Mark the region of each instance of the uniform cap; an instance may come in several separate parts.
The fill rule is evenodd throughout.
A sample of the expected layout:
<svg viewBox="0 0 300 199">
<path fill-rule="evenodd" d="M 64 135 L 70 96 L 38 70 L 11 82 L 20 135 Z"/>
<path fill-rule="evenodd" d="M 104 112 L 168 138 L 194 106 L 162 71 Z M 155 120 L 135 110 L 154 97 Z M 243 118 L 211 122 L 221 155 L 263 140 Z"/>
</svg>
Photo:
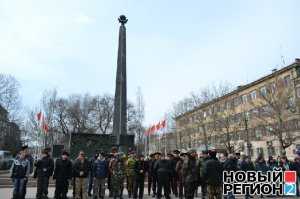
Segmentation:
<svg viewBox="0 0 300 199">
<path fill-rule="evenodd" d="M 176 149 L 176 150 L 173 151 L 174 154 L 180 154 L 180 151 Z"/>
</svg>

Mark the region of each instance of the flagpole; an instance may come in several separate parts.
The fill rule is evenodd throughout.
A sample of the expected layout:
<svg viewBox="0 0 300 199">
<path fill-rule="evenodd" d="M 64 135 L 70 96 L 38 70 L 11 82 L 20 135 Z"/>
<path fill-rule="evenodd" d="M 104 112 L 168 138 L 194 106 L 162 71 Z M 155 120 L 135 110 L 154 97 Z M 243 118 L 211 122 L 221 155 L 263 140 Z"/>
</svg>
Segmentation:
<svg viewBox="0 0 300 199">
<path fill-rule="evenodd" d="M 165 138 L 165 155 L 167 155 L 167 150 L 166 152 L 167 148 L 167 144 L 166 133 L 166 128 L 165 126 L 163 133 L 163 134 Z"/>
</svg>

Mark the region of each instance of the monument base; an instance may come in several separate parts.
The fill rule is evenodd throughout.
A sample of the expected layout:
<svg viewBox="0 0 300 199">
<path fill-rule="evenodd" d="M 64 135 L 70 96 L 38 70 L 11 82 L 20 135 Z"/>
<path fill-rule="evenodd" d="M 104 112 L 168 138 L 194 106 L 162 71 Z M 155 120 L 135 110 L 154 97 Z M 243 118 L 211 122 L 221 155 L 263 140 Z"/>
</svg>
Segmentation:
<svg viewBox="0 0 300 199">
<path fill-rule="evenodd" d="M 101 152 L 110 153 L 113 146 L 117 146 L 119 150 L 127 154 L 129 149 L 133 149 L 135 148 L 134 143 L 134 135 L 121 135 L 120 138 L 120 144 L 116 145 L 116 140 L 117 142 L 116 136 L 111 135 L 99 134 L 77 133 L 73 133 L 71 137 L 71 141 L 70 154 L 72 159 L 75 159 L 78 155 L 79 151 L 84 151 L 86 155 L 86 157 L 93 157 L 96 152 Z"/>
</svg>

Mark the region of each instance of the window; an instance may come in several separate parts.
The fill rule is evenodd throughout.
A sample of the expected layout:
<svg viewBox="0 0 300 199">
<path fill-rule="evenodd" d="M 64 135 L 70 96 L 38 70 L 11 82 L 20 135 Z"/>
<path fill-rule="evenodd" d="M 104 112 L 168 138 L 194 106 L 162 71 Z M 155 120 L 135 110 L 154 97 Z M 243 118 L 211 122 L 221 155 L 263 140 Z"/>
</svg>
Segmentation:
<svg viewBox="0 0 300 199">
<path fill-rule="evenodd" d="M 275 150 L 274 146 L 268 146 L 267 150 L 268 148 L 268 156 L 273 156 L 277 154 L 275 154 Z"/>
<path fill-rule="evenodd" d="M 270 84 L 270 91 L 273 93 L 275 93 L 276 89 L 276 84 L 274 82 Z"/>
<path fill-rule="evenodd" d="M 242 97 L 242 101 L 245 105 L 246 104 L 248 99 L 247 96 L 248 95 L 243 95 Z"/>
<path fill-rule="evenodd" d="M 260 155 L 264 156 L 264 152 L 263 148 L 258 148 L 256 149 L 257 153 L 257 156 L 261 156 Z"/>
<path fill-rule="evenodd" d="M 260 90 L 260 95 L 262 96 L 266 96 L 267 92 L 265 85 L 264 87 L 261 87 Z"/>
<path fill-rule="evenodd" d="M 257 140 L 260 140 L 261 138 L 261 133 L 260 129 L 256 128 L 255 131 L 255 135 Z"/>
<path fill-rule="evenodd" d="M 295 106 L 295 101 L 293 97 L 290 97 L 288 100 L 288 108 L 291 108 Z"/>
<path fill-rule="evenodd" d="M 289 86 L 291 81 L 290 75 L 288 75 L 284 77 L 284 84 L 285 86 Z"/>
<path fill-rule="evenodd" d="M 256 91 L 252 91 L 250 94 L 250 96 L 251 100 L 255 100 L 256 98 Z"/>
<path fill-rule="evenodd" d="M 297 87 L 296 90 L 296 94 L 299 99 L 300 97 L 300 87 Z"/>
<path fill-rule="evenodd" d="M 235 107 L 240 105 L 241 103 L 241 98 L 240 97 L 236 97 L 235 99 L 234 97 L 234 105 Z"/>
<path fill-rule="evenodd" d="M 299 77 L 300 75 L 300 66 L 298 66 L 296 67 L 297 77 Z"/>
</svg>

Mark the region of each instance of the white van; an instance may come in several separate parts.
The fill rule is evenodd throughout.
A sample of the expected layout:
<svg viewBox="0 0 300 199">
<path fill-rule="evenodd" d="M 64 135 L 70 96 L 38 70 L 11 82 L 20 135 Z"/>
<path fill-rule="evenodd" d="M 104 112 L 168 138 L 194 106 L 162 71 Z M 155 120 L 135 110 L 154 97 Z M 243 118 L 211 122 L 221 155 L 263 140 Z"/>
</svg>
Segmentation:
<svg viewBox="0 0 300 199">
<path fill-rule="evenodd" d="M 10 151 L 8 151 L 0 150 L 0 169 L 9 169 L 11 166 L 13 161 L 13 157 Z"/>
</svg>

